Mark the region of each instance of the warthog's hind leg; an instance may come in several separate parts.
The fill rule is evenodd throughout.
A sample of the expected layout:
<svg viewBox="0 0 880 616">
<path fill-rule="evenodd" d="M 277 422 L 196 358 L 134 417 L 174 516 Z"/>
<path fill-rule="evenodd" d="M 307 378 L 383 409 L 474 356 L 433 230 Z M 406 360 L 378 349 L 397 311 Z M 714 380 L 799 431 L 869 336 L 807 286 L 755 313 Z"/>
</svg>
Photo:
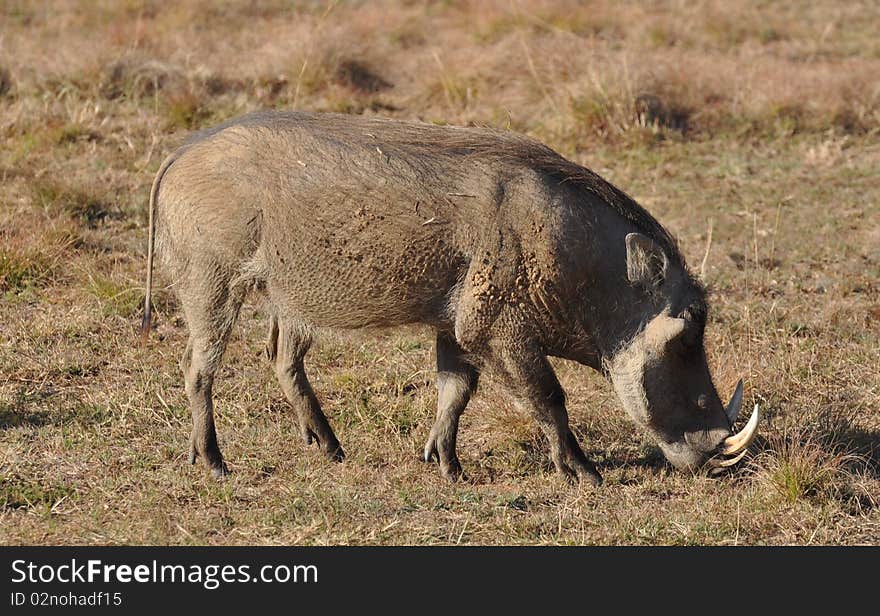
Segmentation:
<svg viewBox="0 0 880 616">
<path fill-rule="evenodd" d="M 236 320 L 243 298 L 243 294 L 219 285 L 199 285 L 181 290 L 180 297 L 190 332 L 190 337 L 185 351 L 180 361 L 193 422 L 190 444 L 189 462 L 193 463 L 201 456 L 216 477 L 222 477 L 229 473 L 218 444 L 214 420 L 212 390 L 215 374 L 219 367 L 232 328 Z M 217 278 L 204 278 L 209 281 Z"/>
<path fill-rule="evenodd" d="M 459 419 L 478 383 L 478 374 L 476 369 L 464 359 L 462 351 L 451 333 L 438 332 L 436 349 L 437 363 L 437 382 L 438 398 L 436 419 L 424 449 L 424 460 L 429 463 L 433 458 L 438 460 L 442 475 L 450 481 L 454 481 L 461 477 L 462 471 L 456 452 L 456 442 Z"/>
<path fill-rule="evenodd" d="M 267 355 L 273 360 L 276 374 L 285 396 L 296 411 L 300 430 L 304 441 L 309 445 L 315 440 L 323 452 L 330 460 L 339 461 L 344 460 L 344 452 L 326 418 L 305 373 L 303 360 L 311 344 L 311 335 L 307 328 L 298 323 L 286 321 L 273 315 L 270 324 L 270 332 L 267 341 Z"/>
</svg>

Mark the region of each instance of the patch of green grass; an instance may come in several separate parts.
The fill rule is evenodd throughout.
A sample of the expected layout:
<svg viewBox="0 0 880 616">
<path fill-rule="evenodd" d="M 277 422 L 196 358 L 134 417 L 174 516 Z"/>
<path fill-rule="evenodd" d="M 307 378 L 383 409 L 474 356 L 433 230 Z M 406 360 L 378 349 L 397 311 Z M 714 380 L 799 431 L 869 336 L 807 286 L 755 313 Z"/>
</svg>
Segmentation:
<svg viewBox="0 0 880 616">
<path fill-rule="evenodd" d="M 35 133 L 31 132 L 27 132 L 20 136 L 12 142 L 12 146 L 8 153 L 10 165 L 14 167 L 20 167 L 25 163 L 29 161 L 33 152 L 38 149 L 40 141 Z"/>
<path fill-rule="evenodd" d="M 191 90 L 184 90 L 170 95 L 166 99 L 164 114 L 170 128 L 175 129 L 192 130 L 200 127 L 213 116 L 204 99 Z"/>
<path fill-rule="evenodd" d="M 89 277 L 88 288 L 90 294 L 100 301 L 103 313 L 107 315 L 115 315 L 125 318 L 131 317 L 141 309 L 143 304 L 143 291 L 138 287 L 131 287 L 100 274 L 96 274 Z"/>
<path fill-rule="evenodd" d="M 648 40 L 653 48 L 658 48 L 671 47 L 677 42 L 677 38 L 674 32 L 663 24 L 658 24 L 648 29 Z"/>
<path fill-rule="evenodd" d="M 31 287 L 39 286 L 51 279 L 53 271 L 53 260 L 42 251 L 30 248 L 17 249 L 10 246 L 0 245 L 0 291 L 14 294 Z"/>
<path fill-rule="evenodd" d="M 847 475 L 845 464 L 852 456 L 836 453 L 822 446 L 810 437 L 803 439 L 786 439 L 782 437 L 776 437 L 770 441 L 770 449 L 758 457 L 753 464 L 757 466 L 759 480 L 773 490 L 786 502 L 791 504 L 807 499 L 815 499 L 834 496 L 845 482 Z"/>
<path fill-rule="evenodd" d="M 75 490 L 69 486 L 28 479 L 9 474 L 2 474 L 0 478 L 0 508 L 9 510 L 24 509 L 36 511 L 48 514 L 59 503 L 75 494 Z"/>
</svg>

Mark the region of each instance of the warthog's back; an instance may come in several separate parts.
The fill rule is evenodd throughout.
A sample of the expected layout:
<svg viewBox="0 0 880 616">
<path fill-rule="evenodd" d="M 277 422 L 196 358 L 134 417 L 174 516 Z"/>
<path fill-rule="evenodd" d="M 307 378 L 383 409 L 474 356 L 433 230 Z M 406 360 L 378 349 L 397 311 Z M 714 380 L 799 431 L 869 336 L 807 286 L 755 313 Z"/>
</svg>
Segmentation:
<svg viewBox="0 0 880 616">
<path fill-rule="evenodd" d="M 160 226 L 173 261 L 186 262 L 189 254 L 207 252 L 240 271 L 242 279 L 263 283 L 275 305 L 320 326 L 353 327 L 421 322 L 437 324 L 450 320 L 449 303 L 482 239 L 499 227 L 499 209 L 516 168 L 480 155 L 473 146 L 489 152 L 525 142 L 522 138 L 484 130 L 452 128 L 325 114 L 274 113 L 253 115 L 196 135 L 186 143 L 164 176 L 159 195 Z"/>
</svg>

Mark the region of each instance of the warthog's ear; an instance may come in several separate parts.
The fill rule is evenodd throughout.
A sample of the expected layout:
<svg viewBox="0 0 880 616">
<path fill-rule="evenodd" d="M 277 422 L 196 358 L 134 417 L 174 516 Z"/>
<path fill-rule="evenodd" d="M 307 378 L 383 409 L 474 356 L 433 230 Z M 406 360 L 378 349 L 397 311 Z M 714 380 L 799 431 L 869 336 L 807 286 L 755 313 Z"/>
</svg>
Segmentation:
<svg viewBox="0 0 880 616">
<path fill-rule="evenodd" d="M 662 283 L 665 277 L 668 261 L 666 256 L 658 244 L 646 236 L 639 233 L 629 233 L 625 239 L 627 251 L 627 275 L 630 282 L 634 284 L 643 284 L 647 286 L 657 286 Z"/>
</svg>

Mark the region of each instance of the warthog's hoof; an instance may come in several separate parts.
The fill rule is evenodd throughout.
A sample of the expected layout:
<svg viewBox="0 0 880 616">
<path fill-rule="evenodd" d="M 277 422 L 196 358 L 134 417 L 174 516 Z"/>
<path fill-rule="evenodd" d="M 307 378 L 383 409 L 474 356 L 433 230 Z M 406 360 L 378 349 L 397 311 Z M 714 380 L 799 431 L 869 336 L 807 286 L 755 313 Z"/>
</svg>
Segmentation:
<svg viewBox="0 0 880 616">
<path fill-rule="evenodd" d="M 602 477 L 597 471 L 593 471 L 588 473 L 578 473 L 577 477 L 580 484 L 588 485 L 596 488 L 600 487 L 603 481 Z"/>
<path fill-rule="evenodd" d="M 323 454 L 331 461 L 336 462 L 343 462 L 345 458 L 345 453 L 341 446 L 337 443 L 336 447 L 332 450 L 322 447 Z"/>
<path fill-rule="evenodd" d="M 452 455 L 448 460 L 444 460 L 440 454 L 436 442 L 436 438 L 432 435 L 427 442 L 423 453 L 422 460 L 427 463 L 431 463 L 435 460 L 439 462 L 441 475 L 448 481 L 453 483 L 456 482 L 466 480 L 461 466 L 456 456 Z"/>
<path fill-rule="evenodd" d="M 440 470 L 443 477 L 451 483 L 462 482 L 467 481 L 467 479 L 458 460 L 453 458 L 447 466 L 444 466 L 441 462 Z"/>
<path fill-rule="evenodd" d="M 551 449 L 551 456 L 558 472 L 572 484 L 578 483 L 595 487 L 601 486 L 602 478 L 593 464 L 583 452 L 573 434 L 569 431 L 567 437 L 560 442 L 558 448 Z"/>
<path fill-rule="evenodd" d="M 303 440 L 306 445 L 310 445 L 315 442 L 321 450 L 325 457 L 334 462 L 340 462 L 344 461 L 345 453 L 338 440 L 328 426 L 324 431 L 324 437 L 322 438 L 317 431 L 308 426 L 301 426 L 301 432 Z"/>
<path fill-rule="evenodd" d="M 222 455 L 218 451 L 210 456 L 205 456 L 205 458 L 213 476 L 218 479 L 221 479 L 231 474 L 231 472 L 226 464 L 222 459 Z M 200 456 L 195 447 L 194 446 L 190 448 L 189 461 L 190 465 L 194 465 Z"/>
<path fill-rule="evenodd" d="M 307 445 L 309 445 L 315 442 L 326 458 L 335 462 L 342 462 L 345 457 L 344 451 L 339 443 L 334 438 L 332 442 L 322 441 L 310 431 L 304 436 L 304 440 Z"/>
<path fill-rule="evenodd" d="M 230 475 L 232 471 L 230 471 L 225 463 L 221 463 L 220 467 L 213 467 L 211 470 L 213 477 L 217 479 L 222 479 Z"/>
<path fill-rule="evenodd" d="M 568 462 L 561 465 L 557 465 L 557 470 L 571 485 L 576 485 L 580 484 L 595 487 L 599 487 L 602 483 L 602 477 L 591 464 L 585 465 L 574 462 L 575 463 Z"/>
</svg>

